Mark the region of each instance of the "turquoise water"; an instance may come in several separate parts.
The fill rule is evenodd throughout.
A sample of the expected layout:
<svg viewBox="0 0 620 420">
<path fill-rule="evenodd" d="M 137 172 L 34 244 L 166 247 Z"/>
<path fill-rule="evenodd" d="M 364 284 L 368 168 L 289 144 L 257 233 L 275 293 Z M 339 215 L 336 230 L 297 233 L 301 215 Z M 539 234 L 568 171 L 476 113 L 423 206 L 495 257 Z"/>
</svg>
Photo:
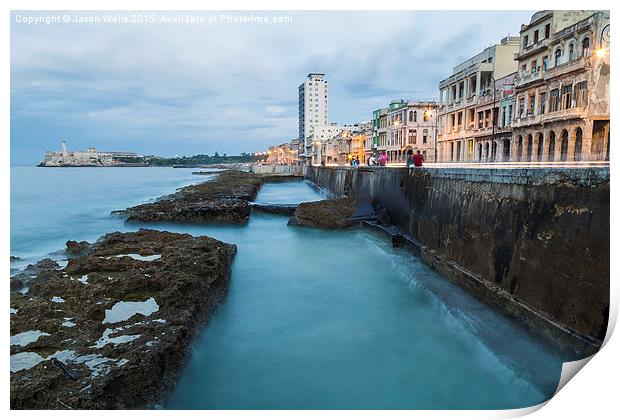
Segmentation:
<svg viewBox="0 0 620 420">
<path fill-rule="evenodd" d="M 551 397 L 560 377 L 562 356 L 523 330 L 519 325 L 494 312 L 437 275 L 406 252 L 389 247 L 384 239 L 364 229 L 328 231 L 286 226 L 287 217 L 254 212 L 245 226 L 200 226 L 165 224 L 147 226 L 197 235 L 206 234 L 238 246 L 228 295 L 193 345 L 191 357 L 173 394 L 162 404 L 166 408 L 197 409 L 396 408 L 404 409 L 513 408 L 535 405 Z M 140 225 L 125 225 L 120 218 L 109 216 L 109 210 L 127 207 L 166 193 L 183 184 L 205 180 L 184 169 L 125 168 L 121 169 L 68 169 L 12 168 L 11 254 L 38 257 L 62 248 L 67 239 L 92 239 L 112 230 L 136 230 Z M 288 203 L 322 198 L 320 193 L 304 182 L 266 184 L 255 201 Z"/>
</svg>

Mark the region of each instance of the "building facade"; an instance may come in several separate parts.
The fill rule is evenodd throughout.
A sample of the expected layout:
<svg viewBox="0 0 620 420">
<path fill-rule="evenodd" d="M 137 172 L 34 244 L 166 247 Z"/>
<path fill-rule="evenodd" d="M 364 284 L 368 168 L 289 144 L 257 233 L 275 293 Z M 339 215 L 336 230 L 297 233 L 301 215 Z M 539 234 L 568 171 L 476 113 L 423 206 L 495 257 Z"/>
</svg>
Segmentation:
<svg viewBox="0 0 620 420">
<path fill-rule="evenodd" d="M 535 13 L 528 24 L 522 25 L 520 33 L 520 48 L 515 57 L 518 63 L 518 73 L 516 81 L 516 112 L 513 124 L 513 142 L 511 150 L 513 161 L 552 161 L 609 160 L 609 78 L 610 74 L 609 51 L 609 11 L 552 11 L 546 10 Z"/>
<path fill-rule="evenodd" d="M 385 151 L 388 155 L 388 161 L 392 163 L 405 163 L 408 150 L 420 150 L 426 162 L 435 162 L 437 115 L 438 103 L 430 101 L 416 101 L 396 100 L 391 102 L 385 113 L 385 118 L 379 122 L 380 128 L 377 136 L 378 140 L 377 151 Z"/>
<path fill-rule="evenodd" d="M 506 78 L 517 71 L 517 64 L 513 58 L 519 49 L 519 37 L 505 37 L 497 44 L 487 48 L 480 53 L 455 67 L 452 75 L 439 83 L 440 99 L 438 122 L 438 160 L 445 162 L 470 162 L 482 160 L 497 159 L 497 139 L 495 138 L 499 113 L 498 102 L 500 98 L 497 91 Z M 488 144 L 489 152 L 484 154 Z"/>
<path fill-rule="evenodd" d="M 328 86 L 325 78 L 325 74 L 319 73 L 310 73 L 305 81 L 299 86 L 298 91 L 299 132 L 299 140 L 304 143 L 306 154 L 309 155 L 312 149 L 312 141 L 309 140 L 310 136 L 316 135 L 316 128 L 328 126 Z"/>
</svg>

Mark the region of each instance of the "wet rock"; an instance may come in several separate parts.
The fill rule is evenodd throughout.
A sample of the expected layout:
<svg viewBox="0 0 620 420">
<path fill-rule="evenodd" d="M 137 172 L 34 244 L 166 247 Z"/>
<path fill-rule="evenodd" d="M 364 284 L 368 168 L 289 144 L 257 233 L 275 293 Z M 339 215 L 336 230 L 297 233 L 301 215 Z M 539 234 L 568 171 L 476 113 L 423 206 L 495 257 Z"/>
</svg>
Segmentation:
<svg viewBox="0 0 620 420">
<path fill-rule="evenodd" d="M 20 257 L 14 256 L 10 256 L 10 261 L 15 261 L 20 260 Z"/>
<path fill-rule="evenodd" d="M 255 210 L 274 214 L 292 216 L 294 213 L 297 206 L 296 204 L 277 204 L 255 203 L 251 203 L 251 207 Z"/>
<path fill-rule="evenodd" d="M 356 212 L 356 200 L 351 198 L 340 198 L 338 199 L 331 199 L 312 202 L 301 203 L 290 218 L 288 222 L 289 225 L 315 227 L 329 229 L 335 229 L 344 228 L 352 225 L 356 222 L 352 218 Z"/>
<path fill-rule="evenodd" d="M 126 209 L 123 214 L 127 217 L 127 221 L 152 222 L 166 221 L 202 224 L 226 224 L 245 223 L 249 220 L 250 210 L 249 201 L 254 199 L 262 183 L 267 182 L 274 182 L 283 178 L 290 180 L 289 176 L 259 175 L 246 172 L 229 170 L 220 173 L 216 178 L 203 183 L 182 188 L 175 194 L 166 197 L 153 203 L 144 204 Z"/>
<path fill-rule="evenodd" d="M 11 409 L 108 409 L 149 408 L 165 397 L 178 378 L 187 356 L 190 343 L 197 329 L 207 320 L 228 289 L 230 267 L 237 247 L 210 238 L 141 229 L 137 232 L 108 234 L 91 246 L 85 254 L 71 260 L 64 270 L 56 268 L 44 279 L 34 282 L 27 294 L 11 293 L 11 336 L 15 338 L 11 347 Z"/>
<path fill-rule="evenodd" d="M 57 262 L 49 258 L 46 258 L 34 264 L 30 264 L 25 268 L 10 278 L 11 292 L 19 291 L 25 287 L 36 283 L 40 281 L 47 281 L 51 276 L 55 274 L 60 267 Z"/>
<path fill-rule="evenodd" d="M 86 241 L 82 241 L 78 242 L 76 241 L 70 240 L 66 242 L 66 255 L 69 257 L 74 257 L 79 256 L 85 253 L 89 248 L 91 244 Z"/>
</svg>

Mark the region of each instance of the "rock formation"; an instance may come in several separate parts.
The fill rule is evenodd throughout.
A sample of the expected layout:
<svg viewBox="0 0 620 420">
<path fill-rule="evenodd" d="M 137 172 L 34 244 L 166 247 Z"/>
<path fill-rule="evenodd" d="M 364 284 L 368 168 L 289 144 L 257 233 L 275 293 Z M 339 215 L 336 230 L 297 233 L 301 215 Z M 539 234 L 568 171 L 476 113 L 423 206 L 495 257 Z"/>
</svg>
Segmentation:
<svg viewBox="0 0 620 420">
<path fill-rule="evenodd" d="M 190 341 L 199 326 L 207 320 L 228 288 L 230 267 L 237 247 L 210 238 L 148 230 L 108 234 L 87 249 L 85 254 L 70 260 L 66 268 L 48 267 L 40 269 L 34 278 L 22 279 L 29 288 L 27 294 L 11 293 L 11 409 L 108 409 L 149 408 L 160 402 L 176 381 L 186 358 Z"/>
<path fill-rule="evenodd" d="M 353 218 L 356 212 L 356 201 L 351 198 L 340 198 L 302 203 L 296 208 L 294 214 L 289 218 L 288 225 L 315 227 L 329 229 L 335 229 L 347 227 L 352 225 L 356 222 Z"/>
</svg>

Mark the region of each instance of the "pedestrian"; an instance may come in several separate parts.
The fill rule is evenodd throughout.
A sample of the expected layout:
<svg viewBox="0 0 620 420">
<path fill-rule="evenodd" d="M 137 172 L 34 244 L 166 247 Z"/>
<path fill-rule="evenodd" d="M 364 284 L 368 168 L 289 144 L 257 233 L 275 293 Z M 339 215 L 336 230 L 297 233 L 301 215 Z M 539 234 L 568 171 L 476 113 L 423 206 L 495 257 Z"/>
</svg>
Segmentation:
<svg viewBox="0 0 620 420">
<path fill-rule="evenodd" d="M 360 165 L 360 161 L 358 157 L 356 157 L 355 160 L 355 166 L 359 166 Z"/>
<path fill-rule="evenodd" d="M 406 166 L 407 168 L 411 168 L 414 164 L 414 159 L 413 152 L 410 148 L 407 152 Z"/>
<path fill-rule="evenodd" d="M 382 166 L 386 166 L 388 159 L 387 153 L 384 151 L 383 150 L 380 154 L 378 161 L 379 165 Z"/>
<path fill-rule="evenodd" d="M 423 166 L 424 158 L 419 149 L 418 149 L 413 157 L 414 165 L 417 169 L 418 168 Z"/>
</svg>

